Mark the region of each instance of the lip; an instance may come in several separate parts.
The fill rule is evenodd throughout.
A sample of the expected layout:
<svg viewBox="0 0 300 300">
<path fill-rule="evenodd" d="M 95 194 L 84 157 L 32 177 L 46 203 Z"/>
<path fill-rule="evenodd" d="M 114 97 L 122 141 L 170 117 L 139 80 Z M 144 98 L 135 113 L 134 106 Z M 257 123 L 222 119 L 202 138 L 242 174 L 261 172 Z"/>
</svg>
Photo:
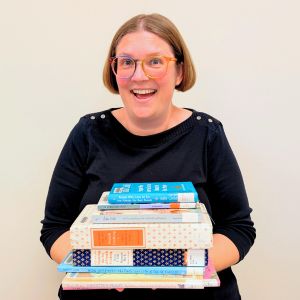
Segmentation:
<svg viewBox="0 0 300 300">
<path fill-rule="evenodd" d="M 133 93 L 134 91 L 153 91 L 157 92 L 157 89 L 153 88 L 133 88 L 129 90 L 131 91 L 129 92 Z M 140 92 L 142 93 L 144 92 Z"/>
<path fill-rule="evenodd" d="M 131 89 L 130 92 L 134 97 L 134 99 L 138 102 L 143 103 L 147 102 L 157 93 L 157 89 L 145 88 L 139 88 L 137 89 Z M 141 92 L 140 94 L 137 94 L 140 95 L 140 97 L 137 97 L 137 95 L 134 91 L 143 91 L 146 93 Z M 146 91 L 154 91 L 154 93 L 150 93 L 147 95 Z"/>
</svg>

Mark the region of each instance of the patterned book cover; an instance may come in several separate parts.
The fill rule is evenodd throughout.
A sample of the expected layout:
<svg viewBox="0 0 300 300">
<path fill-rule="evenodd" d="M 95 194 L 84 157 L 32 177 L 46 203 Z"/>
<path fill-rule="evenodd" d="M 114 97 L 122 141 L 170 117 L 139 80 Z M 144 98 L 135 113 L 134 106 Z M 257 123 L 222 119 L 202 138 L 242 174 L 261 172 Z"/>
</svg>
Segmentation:
<svg viewBox="0 0 300 300">
<path fill-rule="evenodd" d="M 194 186 L 192 182 L 146 182 L 142 183 L 117 183 L 113 184 L 112 188 L 108 196 L 108 202 L 113 204 L 114 203 L 144 203 L 167 202 L 165 203 L 174 202 L 198 202 L 198 195 Z"/>
<path fill-rule="evenodd" d="M 207 249 L 114 249 L 116 250 L 109 249 L 101 250 L 79 249 L 73 249 L 73 265 L 76 266 L 202 266 L 206 266 L 208 261 L 208 253 Z"/>
<path fill-rule="evenodd" d="M 92 223 L 158 223 L 197 223 L 204 222 L 207 214 L 204 204 L 198 202 L 198 207 L 190 209 L 149 209 L 129 210 L 125 209 L 119 210 L 104 210 L 100 211 L 98 210 L 93 213 L 92 218 Z"/>
<path fill-rule="evenodd" d="M 181 209 L 179 208 L 185 209 L 189 209 L 196 208 L 198 204 L 198 202 L 181 202 L 159 203 L 150 203 L 130 204 L 132 203 L 124 204 L 112 204 L 108 203 L 108 196 L 109 192 L 108 191 L 104 192 L 103 192 L 97 204 L 98 210 L 115 210 L 125 209 L 129 210 L 146 209 Z"/>
<path fill-rule="evenodd" d="M 97 289 L 127 288 L 169 288 L 204 289 L 204 279 L 202 275 L 163 275 L 141 274 L 108 274 L 86 273 L 67 273 L 62 282 L 62 287 L 64 290 Z"/>
<path fill-rule="evenodd" d="M 70 228 L 70 238 L 72 249 L 140 249 L 144 248 L 149 249 L 209 249 L 212 245 L 212 225 L 208 214 L 203 222 L 195 223 L 138 223 L 128 224 L 124 223 L 120 224 L 96 224 L 92 223 L 91 217 L 97 210 L 97 204 L 88 204 L 82 211 Z"/>
<path fill-rule="evenodd" d="M 61 272 L 79 272 L 104 273 L 141 274 L 157 274 L 161 275 L 166 274 L 189 275 L 203 275 L 205 267 L 185 266 L 74 266 L 73 264 L 72 251 L 66 257 L 61 264 L 58 265 L 57 269 Z"/>
</svg>

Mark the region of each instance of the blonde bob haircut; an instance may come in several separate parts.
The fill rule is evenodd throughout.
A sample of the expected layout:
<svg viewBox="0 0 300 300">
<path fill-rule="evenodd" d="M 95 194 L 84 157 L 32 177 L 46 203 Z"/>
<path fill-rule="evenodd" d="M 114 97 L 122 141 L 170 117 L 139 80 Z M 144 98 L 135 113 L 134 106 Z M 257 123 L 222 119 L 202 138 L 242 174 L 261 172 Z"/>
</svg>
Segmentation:
<svg viewBox="0 0 300 300">
<path fill-rule="evenodd" d="M 116 56 L 116 49 L 121 39 L 127 34 L 143 30 L 150 32 L 158 36 L 168 43 L 171 47 L 177 60 L 177 64 L 182 64 L 183 68 L 183 78 L 180 84 L 175 87 L 176 90 L 181 91 L 187 91 L 193 86 L 196 80 L 196 74 L 194 66 L 188 49 L 180 33 L 174 24 L 167 18 L 159 14 L 140 14 L 130 19 L 122 25 L 113 37 L 103 71 L 103 81 L 106 88 L 111 92 L 115 94 L 119 93 L 115 76 L 110 65 L 110 58 Z"/>
</svg>

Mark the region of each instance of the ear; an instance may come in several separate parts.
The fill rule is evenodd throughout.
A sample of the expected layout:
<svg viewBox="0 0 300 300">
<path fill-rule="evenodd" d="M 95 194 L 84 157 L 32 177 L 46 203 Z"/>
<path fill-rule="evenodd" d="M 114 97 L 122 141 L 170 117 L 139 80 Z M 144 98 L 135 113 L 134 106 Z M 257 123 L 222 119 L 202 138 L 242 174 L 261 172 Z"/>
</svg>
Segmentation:
<svg viewBox="0 0 300 300">
<path fill-rule="evenodd" d="M 183 64 L 181 61 L 181 63 L 176 65 L 176 74 L 177 72 L 176 77 L 175 86 L 181 85 L 179 84 L 182 82 L 183 78 Z"/>
</svg>

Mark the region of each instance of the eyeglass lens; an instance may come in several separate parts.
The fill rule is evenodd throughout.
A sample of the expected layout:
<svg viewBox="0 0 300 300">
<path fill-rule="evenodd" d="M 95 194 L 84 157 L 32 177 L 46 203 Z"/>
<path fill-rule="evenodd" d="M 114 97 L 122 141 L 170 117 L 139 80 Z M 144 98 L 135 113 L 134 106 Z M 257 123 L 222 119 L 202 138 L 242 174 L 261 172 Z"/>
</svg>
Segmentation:
<svg viewBox="0 0 300 300">
<path fill-rule="evenodd" d="M 142 64 L 143 70 L 148 77 L 157 78 L 161 77 L 165 74 L 167 69 L 168 61 L 165 57 L 157 56 L 148 57 L 142 60 Z M 112 62 L 112 68 L 115 75 L 121 78 L 128 78 L 132 77 L 135 71 L 136 67 L 136 61 L 129 57 L 115 57 Z"/>
</svg>

